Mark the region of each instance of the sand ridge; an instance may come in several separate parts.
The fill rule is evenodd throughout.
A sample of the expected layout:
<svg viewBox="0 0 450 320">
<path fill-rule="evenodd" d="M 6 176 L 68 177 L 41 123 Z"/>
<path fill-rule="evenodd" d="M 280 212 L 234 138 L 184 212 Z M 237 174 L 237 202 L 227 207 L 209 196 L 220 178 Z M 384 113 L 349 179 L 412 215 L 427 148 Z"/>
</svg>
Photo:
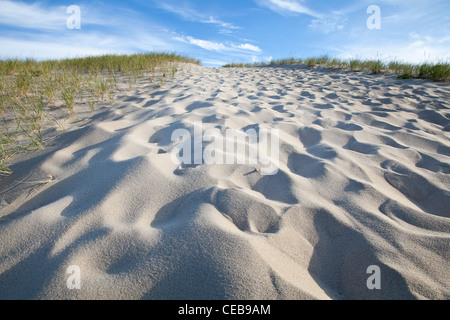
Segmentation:
<svg viewBox="0 0 450 320">
<path fill-rule="evenodd" d="M 87 126 L 71 128 L 52 142 L 52 147 L 13 165 L 15 175 L 0 180 L 0 299 L 385 299 L 448 299 L 450 295 L 449 257 L 450 233 L 450 104 L 450 90 L 447 84 L 413 80 L 398 80 L 388 75 L 370 75 L 296 66 L 225 69 L 186 65 L 180 73 L 159 88 L 144 81 L 135 88 L 118 96 L 113 107 L 100 109 Z M 265 126 L 279 130 L 279 172 L 275 175 L 262 175 L 255 164 L 187 165 L 173 163 L 171 154 L 176 144 L 170 137 L 176 129 L 192 130 L 195 122 L 202 122 L 204 131 L 211 128 L 243 130 Z M 72 265 L 80 266 L 81 290 L 69 290 L 66 285 L 67 268 Z M 369 290 L 367 268 L 374 265 L 381 269 L 381 290 Z"/>
</svg>

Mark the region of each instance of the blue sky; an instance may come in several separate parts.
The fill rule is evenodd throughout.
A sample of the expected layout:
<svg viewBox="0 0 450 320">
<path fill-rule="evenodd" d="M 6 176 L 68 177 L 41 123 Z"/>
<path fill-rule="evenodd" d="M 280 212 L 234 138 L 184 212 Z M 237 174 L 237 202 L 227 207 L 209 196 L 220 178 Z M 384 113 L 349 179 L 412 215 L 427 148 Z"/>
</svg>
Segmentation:
<svg viewBox="0 0 450 320">
<path fill-rule="evenodd" d="M 342 58 L 375 58 L 415 62 L 445 60 L 450 61 L 450 0 L 339 0 L 184 0 L 80 1 L 73 0 L 63 1 L 20 1 L 0 0 L 0 58 L 19 58 L 52 59 L 111 53 L 127 53 L 155 51 L 176 52 L 200 59 L 205 66 L 219 66 L 229 62 L 267 61 L 294 56 L 302 58 L 326 54 Z M 80 29 L 70 29 L 66 26 L 69 15 L 66 8 L 76 4 L 80 9 Z M 369 29 L 366 22 L 372 15 L 366 11 L 373 4 L 381 9 L 381 29 Z"/>
</svg>

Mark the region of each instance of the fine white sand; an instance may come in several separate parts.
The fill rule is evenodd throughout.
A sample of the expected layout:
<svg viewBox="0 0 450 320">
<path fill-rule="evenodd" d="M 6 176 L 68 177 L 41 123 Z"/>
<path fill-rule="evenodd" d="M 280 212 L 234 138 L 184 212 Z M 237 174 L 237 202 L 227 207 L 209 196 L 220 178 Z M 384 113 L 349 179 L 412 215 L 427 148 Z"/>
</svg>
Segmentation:
<svg viewBox="0 0 450 320">
<path fill-rule="evenodd" d="M 12 176 L 0 178 L 0 299 L 450 299 L 450 88 L 447 84 L 416 80 L 396 80 L 394 76 L 365 74 L 286 66 L 239 69 L 218 69 L 185 64 L 180 72 L 161 87 L 142 81 L 133 89 L 119 93 L 114 102 L 101 108 L 87 121 L 67 124 L 66 132 L 49 142 L 44 150 L 15 160 Z M 176 165 L 170 156 L 177 143 L 170 139 L 176 128 L 191 130 L 196 122 L 202 122 L 204 130 L 211 128 L 243 130 L 265 126 L 279 130 L 279 173 L 263 176 L 255 165 Z M 66 271 L 73 265 L 80 267 L 81 289 L 70 290 L 66 283 L 72 275 Z M 379 266 L 381 290 L 368 290 L 369 266 Z"/>
</svg>

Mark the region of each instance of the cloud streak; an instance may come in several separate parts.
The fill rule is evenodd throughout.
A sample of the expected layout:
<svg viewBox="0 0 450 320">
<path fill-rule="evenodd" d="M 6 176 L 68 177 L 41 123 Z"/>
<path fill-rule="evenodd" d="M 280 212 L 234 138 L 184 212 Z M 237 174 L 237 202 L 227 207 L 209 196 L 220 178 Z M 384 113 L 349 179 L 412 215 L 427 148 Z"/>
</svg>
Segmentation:
<svg viewBox="0 0 450 320">
<path fill-rule="evenodd" d="M 182 7 L 172 5 L 166 2 L 158 3 L 159 8 L 177 15 L 187 21 L 195 22 L 199 23 L 216 25 L 222 29 L 222 33 L 232 33 L 233 30 L 237 30 L 241 28 L 231 23 L 227 22 L 217 19 L 210 15 L 206 15 L 186 6 Z"/>
<path fill-rule="evenodd" d="M 0 24 L 14 27 L 23 28 L 45 30 L 63 30 L 66 26 L 66 7 L 60 6 L 59 7 L 45 8 L 37 4 L 30 4 L 21 2 L 5 0 L 0 0 Z"/>
<path fill-rule="evenodd" d="M 203 49 L 208 51 L 212 51 L 224 53 L 225 52 L 259 53 L 263 51 L 257 46 L 248 43 L 242 44 L 229 43 L 225 44 L 224 43 L 199 39 L 189 36 L 177 36 L 173 38 L 178 41 L 186 43 L 197 46 Z"/>
<path fill-rule="evenodd" d="M 323 16 L 310 9 L 302 3 L 305 1 L 295 0 L 256 0 L 259 5 L 271 9 L 271 10 L 283 15 L 290 14 L 303 14 L 308 15 L 312 17 L 319 18 Z"/>
<path fill-rule="evenodd" d="M 317 19 L 313 19 L 309 25 L 308 26 L 310 29 L 318 31 L 326 34 L 339 30 L 343 30 L 348 19 L 344 16 L 336 14 L 335 15 L 325 16 Z"/>
<path fill-rule="evenodd" d="M 254 0 L 261 6 L 266 7 L 275 12 L 282 15 L 297 15 L 302 14 L 313 18 L 308 27 L 312 30 L 318 31 L 327 34 L 337 30 L 342 30 L 344 27 L 347 20 L 346 16 L 338 12 L 326 13 L 328 14 L 319 13 L 306 6 L 304 0 Z"/>
</svg>

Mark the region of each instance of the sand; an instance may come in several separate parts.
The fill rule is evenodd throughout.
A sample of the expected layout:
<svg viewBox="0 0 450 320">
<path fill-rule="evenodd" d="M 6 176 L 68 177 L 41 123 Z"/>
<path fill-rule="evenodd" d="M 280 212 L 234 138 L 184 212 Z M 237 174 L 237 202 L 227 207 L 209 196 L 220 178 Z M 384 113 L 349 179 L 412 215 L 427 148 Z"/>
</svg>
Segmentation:
<svg viewBox="0 0 450 320">
<path fill-rule="evenodd" d="M 181 72 L 161 86 L 142 81 L 134 88 L 118 94 L 113 104 L 106 104 L 86 121 L 72 124 L 41 151 L 16 159 L 11 167 L 15 175 L 0 178 L 0 299 L 257 299 L 450 299 L 450 88 L 447 84 L 418 80 L 397 80 L 391 75 L 372 75 L 299 66 L 223 69 L 184 65 Z M 274 175 L 264 175 L 256 164 L 180 164 L 173 161 L 172 152 L 178 143 L 170 138 L 176 129 L 193 130 L 195 123 L 203 123 L 203 132 L 214 127 L 220 131 L 269 128 L 279 130 L 279 171 Z M 369 289 L 368 282 L 380 287 Z"/>
</svg>

